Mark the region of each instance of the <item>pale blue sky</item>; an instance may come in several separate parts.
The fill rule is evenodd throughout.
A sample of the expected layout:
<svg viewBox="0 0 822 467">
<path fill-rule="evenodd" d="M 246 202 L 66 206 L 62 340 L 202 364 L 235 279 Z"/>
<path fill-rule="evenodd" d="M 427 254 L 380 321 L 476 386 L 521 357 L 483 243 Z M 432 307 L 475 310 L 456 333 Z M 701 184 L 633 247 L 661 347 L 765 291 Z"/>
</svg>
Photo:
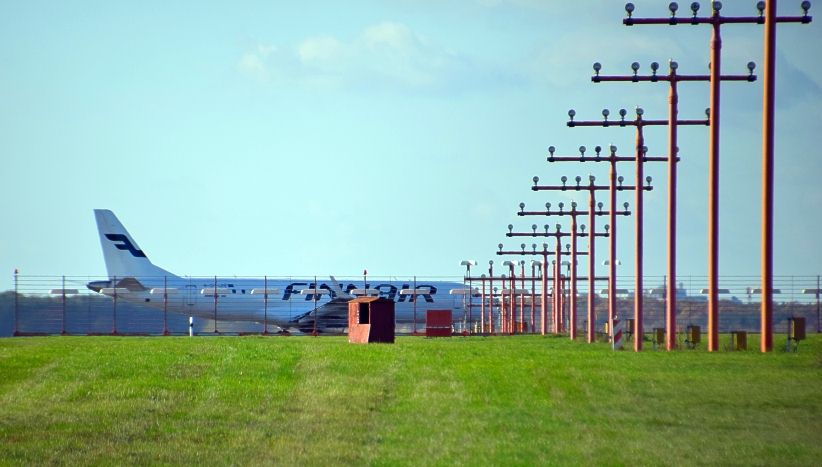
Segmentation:
<svg viewBox="0 0 822 467">
<path fill-rule="evenodd" d="M 495 245 L 503 239 L 508 222 L 525 231 L 535 219 L 515 216 L 520 200 L 534 207 L 575 197 L 530 192 L 531 176 L 558 182 L 560 175 L 606 175 L 606 166 L 548 165 L 545 161 L 549 144 L 571 154 L 580 145 L 614 144 L 629 151 L 635 135 L 628 130 L 566 128 L 566 111 L 574 106 L 580 118 L 598 118 L 601 108 L 644 106 L 647 117 L 665 118 L 667 87 L 647 84 L 591 84 L 591 62 L 601 61 L 605 72 L 628 72 L 630 62 L 679 60 L 681 73 L 707 72 L 709 27 L 622 26 L 622 1 L 542 2 L 534 0 L 422 1 L 399 0 L 338 2 L 40 2 L 0 2 L 0 146 L 3 164 L 0 203 L 5 220 L 0 231 L 0 289 L 9 289 L 15 266 L 25 274 L 105 275 L 92 209 L 112 208 L 154 262 L 176 273 L 195 275 L 358 275 L 365 266 L 374 275 L 461 275 L 460 259 L 496 260 Z M 821 28 L 818 23 L 780 26 L 778 60 L 776 273 L 820 274 L 820 165 L 816 137 L 822 130 Z M 761 82 L 723 84 L 721 195 L 721 274 L 759 274 Z M 706 274 L 706 129 L 688 128 L 681 131 L 680 198 L 680 274 Z M 646 197 L 646 272 L 663 275 L 665 264 L 665 167 L 647 167 L 657 189 Z M 729 25 L 724 28 L 723 72 L 743 73 L 749 59 L 761 64 L 762 27 Z M 705 84 L 681 85 L 681 117 L 700 118 L 708 100 Z M 633 221 L 620 223 L 620 256 L 631 269 Z M 665 15 L 668 1 L 639 1 L 636 16 Z M 666 132 L 660 128 L 647 132 L 650 152 L 664 153 Z M 754 14 L 752 2 L 725 2 L 726 14 Z M 798 2 L 781 1 L 781 14 L 799 14 Z M 625 165 L 622 173 L 631 181 L 632 167 Z"/>
</svg>

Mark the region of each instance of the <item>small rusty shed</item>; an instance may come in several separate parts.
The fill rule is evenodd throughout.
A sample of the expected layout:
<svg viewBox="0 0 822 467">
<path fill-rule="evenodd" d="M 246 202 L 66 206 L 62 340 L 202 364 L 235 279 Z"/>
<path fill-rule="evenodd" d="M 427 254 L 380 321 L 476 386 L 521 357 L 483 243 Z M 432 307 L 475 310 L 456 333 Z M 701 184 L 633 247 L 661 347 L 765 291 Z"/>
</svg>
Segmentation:
<svg viewBox="0 0 822 467">
<path fill-rule="evenodd" d="M 348 334 L 350 343 L 395 343 L 395 312 L 393 300 L 376 297 L 362 297 L 348 301 Z"/>
</svg>

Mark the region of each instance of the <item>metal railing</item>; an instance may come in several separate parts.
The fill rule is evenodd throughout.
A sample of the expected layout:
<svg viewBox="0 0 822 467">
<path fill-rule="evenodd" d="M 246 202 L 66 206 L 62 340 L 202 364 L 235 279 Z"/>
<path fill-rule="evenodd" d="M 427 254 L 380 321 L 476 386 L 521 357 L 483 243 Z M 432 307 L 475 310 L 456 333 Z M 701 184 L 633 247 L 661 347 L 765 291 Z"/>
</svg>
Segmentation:
<svg viewBox="0 0 822 467">
<path fill-rule="evenodd" d="M 109 277 L 17 275 L 14 290 L 0 293 L 0 335 L 77 334 L 140 334 L 144 335 L 185 334 L 189 333 L 189 318 L 180 305 L 188 299 L 208 308 L 211 315 L 195 319 L 195 333 L 275 333 L 284 330 L 275 323 L 285 320 L 294 323 L 287 331 L 308 332 L 315 326 L 311 312 L 327 303 L 335 286 L 352 293 L 363 289 L 363 277 L 341 277 L 335 281 L 288 277 L 186 277 L 188 287 L 163 287 L 163 278 L 152 278 L 153 287 L 143 289 L 140 301 L 126 299 L 128 283 L 119 283 L 95 292 L 86 286 L 91 283 L 104 284 Z M 487 289 L 485 298 L 480 296 L 480 285 L 475 279 L 471 284 L 474 294 L 449 294 L 448 290 L 438 291 L 435 303 L 399 294 L 401 288 L 411 289 L 427 282 L 463 283 L 463 277 L 368 277 L 368 289 L 382 296 L 413 305 L 415 318 L 397 319 L 398 334 L 424 327 L 426 309 L 449 308 L 453 310 L 455 331 L 480 332 L 480 322 L 492 308 L 498 331 L 501 301 L 510 307 L 498 282 L 494 303 L 490 305 L 491 291 Z M 789 317 L 805 317 L 808 331 L 822 332 L 820 317 L 820 276 L 776 276 L 774 282 L 775 332 L 787 332 Z M 722 276 L 720 282 L 720 331 L 759 332 L 760 302 L 759 276 Z M 682 332 L 690 325 L 707 327 L 707 277 L 680 275 L 677 286 L 677 324 Z M 664 326 L 665 294 L 665 276 L 645 276 L 643 295 L 646 331 Z M 525 331 L 540 330 L 540 281 L 531 289 L 531 281 L 525 280 Z M 633 278 L 627 277 L 617 283 L 617 315 L 623 319 L 633 318 Z M 607 314 L 607 281 L 595 283 L 596 330 L 604 329 Z M 577 285 L 578 329 L 586 329 L 588 285 L 583 281 Z M 342 333 L 347 324 L 343 315 L 330 328 Z M 565 286 L 566 299 L 563 314 L 566 323 L 570 288 Z M 248 310 L 262 311 L 259 319 L 249 319 Z M 292 288 L 264 286 L 287 281 Z M 524 302 L 517 297 L 515 306 L 517 315 Z M 246 313 L 243 322 L 234 318 L 238 312 Z M 535 310 L 534 321 L 530 321 L 531 307 Z M 347 312 L 341 307 L 337 316 Z"/>
</svg>

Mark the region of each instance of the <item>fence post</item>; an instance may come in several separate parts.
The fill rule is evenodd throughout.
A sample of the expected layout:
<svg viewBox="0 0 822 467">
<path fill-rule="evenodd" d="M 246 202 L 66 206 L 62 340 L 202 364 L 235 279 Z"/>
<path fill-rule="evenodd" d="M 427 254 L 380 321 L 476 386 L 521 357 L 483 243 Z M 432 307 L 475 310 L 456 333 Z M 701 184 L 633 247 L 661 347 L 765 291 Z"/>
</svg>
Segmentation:
<svg viewBox="0 0 822 467">
<path fill-rule="evenodd" d="M 216 335 L 219 331 L 218 332 L 217 321 L 217 309 L 218 295 L 217 282 L 217 278 L 215 275 L 214 280 L 214 332 Z"/>
<path fill-rule="evenodd" d="M 168 295 L 167 280 L 167 276 L 164 276 L 164 291 L 163 295 L 164 301 L 164 310 L 163 333 L 164 336 L 168 336 L 169 332 L 167 322 L 167 315 Z"/>
<path fill-rule="evenodd" d="M 66 335 L 66 296 L 65 281 L 65 277 L 63 274 L 62 278 L 61 289 L 61 313 L 62 311 L 61 320 L 61 335 Z"/>
<path fill-rule="evenodd" d="M 316 276 L 314 276 L 314 281 L 313 286 L 314 290 L 313 297 L 314 306 L 313 313 L 313 328 L 312 335 L 317 338 L 318 332 L 317 322 L 318 318 L 317 313 L 317 299 L 319 294 L 318 285 Z M 368 294 L 368 289 L 367 284 L 365 285 L 366 297 Z"/>
<path fill-rule="evenodd" d="M 263 335 L 268 335 L 267 320 L 268 297 L 268 293 L 267 274 L 264 278 L 264 295 L 263 293 L 264 299 L 264 326 Z"/>
<path fill-rule="evenodd" d="M 14 326 L 12 336 L 19 336 L 19 332 L 18 315 L 19 317 L 18 282 L 19 270 L 15 267 L 14 274 Z"/>
<path fill-rule="evenodd" d="M 416 276 L 413 276 L 413 294 L 410 296 L 413 301 L 413 335 L 417 335 L 417 308 L 416 293 L 417 289 Z M 367 283 L 365 288 L 367 293 Z"/>
<path fill-rule="evenodd" d="M 117 318 L 117 285 L 116 276 L 114 276 L 112 280 L 113 290 L 113 305 L 112 312 L 113 314 L 112 335 L 117 335 L 117 324 L 116 326 Z"/>
</svg>

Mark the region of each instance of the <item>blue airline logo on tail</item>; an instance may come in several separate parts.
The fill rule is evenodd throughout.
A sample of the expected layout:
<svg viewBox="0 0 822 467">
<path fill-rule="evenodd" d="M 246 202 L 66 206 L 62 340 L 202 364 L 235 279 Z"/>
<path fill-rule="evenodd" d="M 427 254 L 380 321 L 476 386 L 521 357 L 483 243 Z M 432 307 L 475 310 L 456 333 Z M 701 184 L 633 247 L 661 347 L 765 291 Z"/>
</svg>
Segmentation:
<svg viewBox="0 0 822 467">
<path fill-rule="evenodd" d="M 115 243 L 114 245 L 117 249 L 122 250 L 126 250 L 130 252 L 134 257 L 140 257 L 145 258 L 146 256 L 142 250 L 137 249 L 125 235 L 121 234 L 105 234 L 105 237 Z"/>
</svg>

